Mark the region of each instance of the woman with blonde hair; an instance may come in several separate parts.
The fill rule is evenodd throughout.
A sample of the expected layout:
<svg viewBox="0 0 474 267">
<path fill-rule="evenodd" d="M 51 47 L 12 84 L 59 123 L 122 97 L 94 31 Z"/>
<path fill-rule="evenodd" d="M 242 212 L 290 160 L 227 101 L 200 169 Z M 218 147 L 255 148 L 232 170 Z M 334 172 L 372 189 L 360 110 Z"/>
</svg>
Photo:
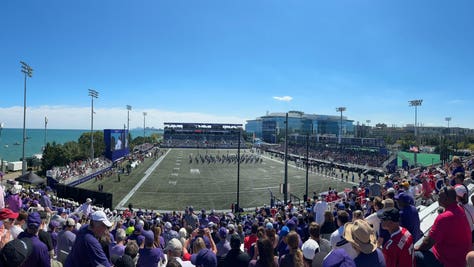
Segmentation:
<svg viewBox="0 0 474 267">
<path fill-rule="evenodd" d="M 286 237 L 288 248 L 289 246 L 289 254 L 283 255 L 280 259 L 279 266 L 282 267 L 304 267 L 303 253 L 302 253 L 301 249 L 299 249 L 300 238 L 298 234 L 294 231 L 291 231 Z"/>
<path fill-rule="evenodd" d="M 157 248 L 164 249 L 165 244 L 164 239 L 161 234 L 162 234 L 162 230 L 160 226 L 156 226 L 152 228 L 154 236 L 154 247 Z"/>
</svg>

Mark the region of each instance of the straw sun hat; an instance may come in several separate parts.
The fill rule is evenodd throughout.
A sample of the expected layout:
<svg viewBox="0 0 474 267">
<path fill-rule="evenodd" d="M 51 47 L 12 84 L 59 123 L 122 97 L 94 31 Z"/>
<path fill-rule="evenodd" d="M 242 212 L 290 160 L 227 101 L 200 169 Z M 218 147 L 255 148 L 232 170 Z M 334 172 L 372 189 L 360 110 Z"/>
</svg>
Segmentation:
<svg viewBox="0 0 474 267">
<path fill-rule="evenodd" d="M 344 229 L 344 238 L 354 246 L 358 250 L 365 254 L 369 254 L 376 250 L 377 246 L 376 238 L 374 230 L 371 227 L 366 221 L 359 219 L 351 223 L 346 223 Z"/>
</svg>

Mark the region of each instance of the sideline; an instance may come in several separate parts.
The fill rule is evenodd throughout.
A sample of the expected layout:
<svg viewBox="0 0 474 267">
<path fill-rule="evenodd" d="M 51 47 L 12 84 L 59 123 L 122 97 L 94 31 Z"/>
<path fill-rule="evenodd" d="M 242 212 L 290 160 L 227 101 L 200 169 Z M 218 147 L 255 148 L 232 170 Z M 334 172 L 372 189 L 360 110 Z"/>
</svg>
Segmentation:
<svg viewBox="0 0 474 267">
<path fill-rule="evenodd" d="M 332 179 L 340 182 L 341 180 L 340 178 L 324 174 L 316 172 L 310 171 L 308 172 L 314 175 L 329 179 Z M 270 157 L 266 155 L 260 154 L 263 158 L 279 163 L 283 165 L 284 165 L 284 160 L 275 159 Z M 289 162 L 288 165 L 289 166 L 295 169 L 297 169 L 305 171 L 306 169 L 307 168 L 298 167 L 292 163 Z M 350 184 L 359 186 L 359 183 L 348 180 L 347 182 L 344 180 L 343 182 Z M 342 173 L 339 170 L 338 174 Z"/>
<path fill-rule="evenodd" d="M 166 153 L 163 155 L 157 160 L 145 171 L 145 175 L 132 189 L 116 206 L 115 209 L 123 209 L 125 204 L 135 193 L 138 189 L 148 178 L 153 172 L 172 149 L 170 149 L 172 148 L 168 149 Z"/>
</svg>

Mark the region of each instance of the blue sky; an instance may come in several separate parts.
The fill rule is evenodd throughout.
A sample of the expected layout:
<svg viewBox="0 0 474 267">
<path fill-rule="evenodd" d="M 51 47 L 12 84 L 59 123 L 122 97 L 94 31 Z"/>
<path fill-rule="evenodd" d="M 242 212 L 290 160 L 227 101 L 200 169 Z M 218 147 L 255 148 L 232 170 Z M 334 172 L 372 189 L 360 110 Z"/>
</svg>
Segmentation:
<svg viewBox="0 0 474 267">
<path fill-rule="evenodd" d="M 348 107 L 344 115 L 356 122 L 370 120 L 372 125 L 380 122 L 400 126 L 414 122 L 414 109 L 407 104 L 411 99 L 424 99 L 418 111 L 418 121 L 424 125 L 446 126 L 445 117 L 452 117 L 451 126 L 474 128 L 473 112 L 474 66 L 474 1 L 453 2 L 432 0 L 408 1 L 303 1 L 221 1 L 158 1 L 154 0 L 132 1 L 26 1 L 0 1 L 0 120 L 9 128 L 22 127 L 23 111 L 23 75 L 20 71 L 20 60 L 27 62 L 34 70 L 33 77 L 27 81 L 27 128 L 43 128 L 44 116 L 48 116 L 48 128 L 90 129 L 90 100 L 87 89 L 92 88 L 100 92 L 95 104 L 94 128 L 122 128 L 127 116 L 126 105 L 132 105 L 130 127 L 142 127 L 143 111 L 147 112 L 147 126 L 162 127 L 163 121 L 243 123 L 269 112 L 297 110 L 307 113 L 338 115 L 335 108 L 339 106 Z M 277 99 L 288 95 L 287 101 Z"/>
</svg>

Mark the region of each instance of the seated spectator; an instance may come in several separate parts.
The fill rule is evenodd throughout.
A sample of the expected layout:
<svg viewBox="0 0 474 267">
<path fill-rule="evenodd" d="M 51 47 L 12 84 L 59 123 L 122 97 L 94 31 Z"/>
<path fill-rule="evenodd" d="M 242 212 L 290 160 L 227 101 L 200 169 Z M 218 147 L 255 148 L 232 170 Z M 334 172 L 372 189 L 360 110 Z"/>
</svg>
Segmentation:
<svg viewBox="0 0 474 267">
<path fill-rule="evenodd" d="M 164 252 L 166 253 L 168 261 L 168 263 L 170 259 L 173 259 L 177 261 L 182 267 L 193 267 L 194 265 L 189 261 L 184 261 L 181 259 L 183 252 L 183 247 L 181 243 L 178 239 L 174 238 L 168 242 Z"/>
<path fill-rule="evenodd" d="M 197 237 L 193 244 L 193 253 L 191 256 L 191 263 L 197 266 L 210 267 L 217 267 L 217 258 L 215 253 L 211 250 L 207 248 L 206 247 L 204 240 L 202 237 Z"/>
<path fill-rule="evenodd" d="M 471 248 L 471 233 L 469 224 L 464 211 L 456 202 L 456 193 L 454 188 L 449 186 L 441 189 L 438 200 L 439 205 L 446 210 L 437 216 L 427 236 L 424 237 L 421 245 L 415 247 L 415 251 L 416 264 L 418 267 L 431 266 L 435 267 L 440 266 L 466 266 L 466 256 Z"/>
<path fill-rule="evenodd" d="M 382 250 L 384 255 L 387 267 L 394 267 L 415 266 L 415 262 L 413 256 L 414 253 L 413 248 L 413 239 L 411 235 L 406 228 L 401 227 L 399 222 L 400 220 L 400 214 L 398 209 L 394 208 L 393 209 L 385 210 L 380 216 L 382 223 L 382 228 L 388 231 L 391 235 L 390 239 L 384 246 Z"/>
</svg>

